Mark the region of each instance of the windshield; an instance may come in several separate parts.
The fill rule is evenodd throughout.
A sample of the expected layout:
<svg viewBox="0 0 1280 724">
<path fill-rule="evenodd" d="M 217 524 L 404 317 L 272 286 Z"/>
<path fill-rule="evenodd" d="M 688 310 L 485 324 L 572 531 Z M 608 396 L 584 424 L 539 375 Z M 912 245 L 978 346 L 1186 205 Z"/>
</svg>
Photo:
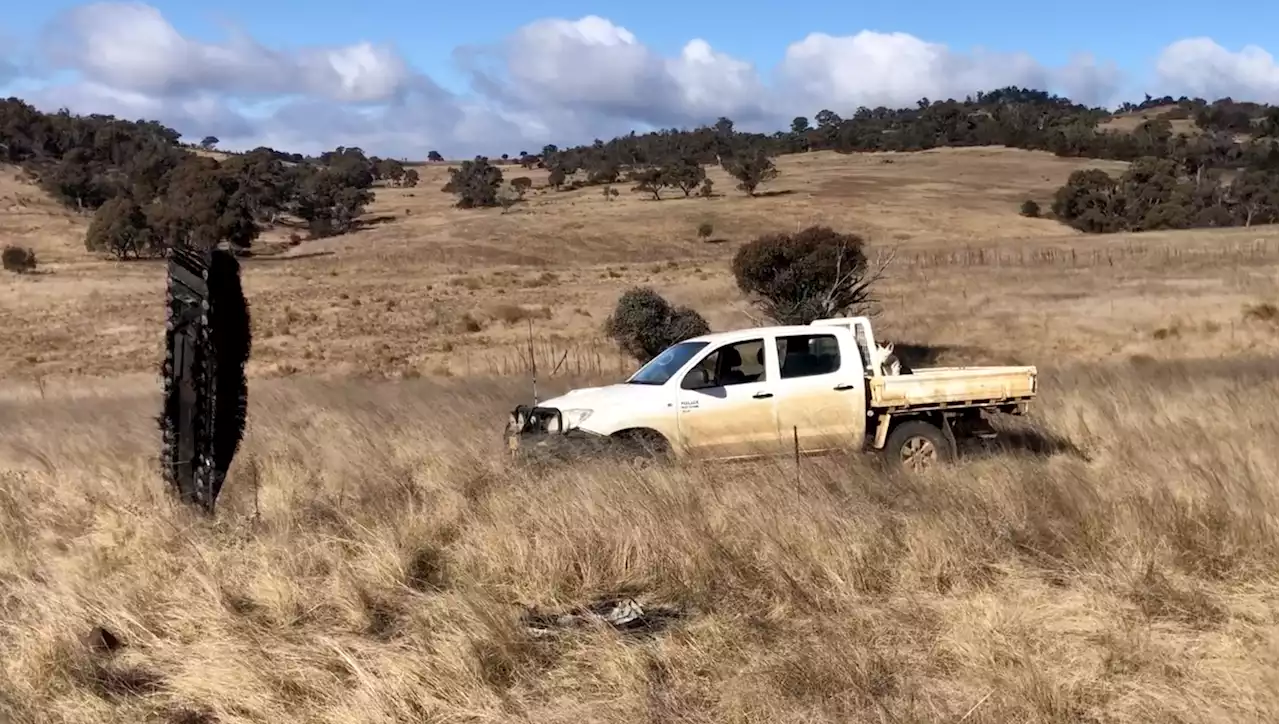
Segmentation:
<svg viewBox="0 0 1280 724">
<path fill-rule="evenodd" d="M 631 377 L 626 383 L 630 384 L 662 385 L 669 381 L 690 359 L 709 343 L 699 341 L 680 342 L 668 348 L 646 364 Z"/>
</svg>

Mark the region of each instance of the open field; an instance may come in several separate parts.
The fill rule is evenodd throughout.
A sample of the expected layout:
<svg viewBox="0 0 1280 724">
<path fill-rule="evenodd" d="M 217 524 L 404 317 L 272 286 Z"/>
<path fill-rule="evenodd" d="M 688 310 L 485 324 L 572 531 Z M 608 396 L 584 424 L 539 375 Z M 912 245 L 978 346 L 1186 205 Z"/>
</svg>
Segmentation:
<svg viewBox="0 0 1280 724">
<path fill-rule="evenodd" d="M 1164 106 L 1158 106 L 1139 111 L 1116 114 L 1099 125 L 1100 129 L 1115 132 L 1128 132 L 1134 130 L 1146 122 L 1157 120 L 1168 120 L 1173 133 L 1183 133 L 1189 135 L 1198 134 L 1200 130 L 1193 118 L 1166 118 L 1166 115 L 1178 108 L 1177 104 Z"/>
<path fill-rule="evenodd" d="M 883 291 L 884 325 L 895 337 L 955 348 L 982 348 L 991 359 L 1101 358 L 1132 355 L 1199 357 L 1206 352 L 1158 330 L 1191 329 L 1223 354 L 1276 346 L 1271 329 L 1242 323 L 1242 307 L 1275 300 L 1276 227 L 1086 237 L 1052 220 L 1022 218 L 1017 207 L 1028 196 L 1046 205 L 1071 170 L 1096 164 L 1115 171 L 1124 164 L 1055 158 L 1034 152 L 981 148 L 906 154 L 815 154 L 780 158 L 783 175 L 762 198 L 746 198 L 713 170 L 721 197 L 656 201 L 628 192 L 610 203 L 595 188 L 562 193 L 540 189 L 513 212 L 452 210 L 450 196 L 439 192 L 446 171 L 432 168 L 417 189 L 382 189 L 368 216 L 384 220 L 352 235 L 301 244 L 287 253 L 306 258 L 247 260 L 244 285 L 254 316 L 255 349 L 250 373 L 463 375 L 513 372 L 519 366 L 531 318 L 541 354 L 578 372 L 601 369 L 617 374 L 617 354 L 599 339 L 599 328 L 622 288 L 650 283 L 675 301 L 694 305 L 718 329 L 749 323 L 727 268 L 737 244 L 759 234 L 821 223 L 865 234 L 875 251 L 897 248 L 897 262 Z M 162 345 L 163 264 L 156 262 L 119 263 L 89 260 L 81 246 L 84 221 L 11 180 L 0 192 L 12 212 L 0 217 L 0 234 L 34 248 L 47 275 L 0 279 L 0 370 L 3 376 L 107 375 L 154 370 Z M 697 241 L 695 230 L 703 220 L 714 224 L 713 243 Z M 278 231 L 259 244 L 268 247 L 288 232 Z"/>
<path fill-rule="evenodd" d="M 1123 165 L 984 147 L 923 153 L 784 156 L 770 195 L 749 200 L 714 171 L 719 198 L 651 201 L 626 191 L 610 203 L 595 189 L 537 192 L 509 213 L 450 209 L 441 168 L 425 166 L 419 189 L 379 189 L 367 229 L 244 263 L 255 334 L 249 429 L 214 523 L 169 505 L 155 469 L 164 267 L 90 260 L 80 247 L 85 222 L 0 172 L 0 235 L 37 250 L 42 274 L 0 278 L 0 722 L 811 722 L 816 721 L 1251 722 L 1277 719 L 1280 428 L 1278 424 L 1277 227 L 1093 236 L 1016 213 L 1023 198 L 1047 202 L 1073 168 Z M 1010 428 L 1005 451 L 913 480 L 884 477 L 858 458 L 637 470 L 582 463 L 557 470 L 514 468 L 499 453 L 502 415 L 530 393 L 521 351 L 532 319 L 543 393 L 616 377 L 625 366 L 598 331 L 621 290 L 641 282 L 702 312 L 716 329 L 750 323 L 727 268 L 740 241 L 815 223 L 865 234 L 873 252 L 897 250 L 882 296 L 881 335 L 938 363 L 1033 363 L 1042 369 L 1040 397 L 1028 421 Z M 521 606 L 557 611 L 620 593 L 681 612 L 648 638 L 593 629 L 537 638 L 520 625 Z M 99 625 L 125 644 L 104 654 L 83 641 Z M 694 238 L 700 221 L 715 225 L 712 244 Z"/>
</svg>

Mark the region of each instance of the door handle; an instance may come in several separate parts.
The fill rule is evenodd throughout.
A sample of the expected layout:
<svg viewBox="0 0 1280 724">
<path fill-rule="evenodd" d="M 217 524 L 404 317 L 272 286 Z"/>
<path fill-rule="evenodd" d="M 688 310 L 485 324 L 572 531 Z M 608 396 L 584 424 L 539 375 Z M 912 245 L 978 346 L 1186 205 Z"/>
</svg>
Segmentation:
<svg viewBox="0 0 1280 724">
<path fill-rule="evenodd" d="M 762 391 L 754 394 L 752 399 L 765 399 L 773 397 L 772 393 Z"/>
<path fill-rule="evenodd" d="M 854 389 L 854 385 L 850 384 L 839 384 L 834 387 L 834 391 L 845 391 L 849 390 Z"/>
</svg>

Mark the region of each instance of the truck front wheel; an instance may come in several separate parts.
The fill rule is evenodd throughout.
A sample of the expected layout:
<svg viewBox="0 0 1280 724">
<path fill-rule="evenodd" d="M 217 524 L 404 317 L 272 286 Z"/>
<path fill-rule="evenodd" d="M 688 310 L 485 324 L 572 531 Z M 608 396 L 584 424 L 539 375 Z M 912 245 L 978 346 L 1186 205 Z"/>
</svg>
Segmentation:
<svg viewBox="0 0 1280 724">
<path fill-rule="evenodd" d="M 882 453 L 890 469 L 914 473 L 930 469 L 953 459 L 952 449 L 943 432 L 932 423 L 919 419 L 902 422 L 889 433 Z"/>
<path fill-rule="evenodd" d="M 635 467 L 646 468 L 669 458 L 671 453 L 670 446 L 666 438 L 656 431 L 648 429 L 629 429 L 614 434 L 611 438 L 622 458 L 629 461 Z"/>
</svg>

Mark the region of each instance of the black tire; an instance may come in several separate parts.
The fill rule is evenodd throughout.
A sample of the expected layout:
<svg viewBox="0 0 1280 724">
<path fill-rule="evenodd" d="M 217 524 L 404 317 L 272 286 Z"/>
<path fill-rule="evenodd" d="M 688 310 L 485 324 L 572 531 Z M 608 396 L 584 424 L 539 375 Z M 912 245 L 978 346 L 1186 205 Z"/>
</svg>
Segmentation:
<svg viewBox="0 0 1280 724">
<path fill-rule="evenodd" d="M 923 420 L 915 419 L 906 421 L 896 426 L 889 434 L 882 452 L 885 463 L 891 470 L 909 473 L 921 472 L 952 461 L 955 455 L 943 432 L 936 425 Z"/>
<path fill-rule="evenodd" d="M 645 468 L 668 460 L 670 455 L 670 446 L 665 437 L 653 430 L 638 429 L 625 431 L 615 434 L 612 438 L 615 455 L 637 467 Z"/>
</svg>

